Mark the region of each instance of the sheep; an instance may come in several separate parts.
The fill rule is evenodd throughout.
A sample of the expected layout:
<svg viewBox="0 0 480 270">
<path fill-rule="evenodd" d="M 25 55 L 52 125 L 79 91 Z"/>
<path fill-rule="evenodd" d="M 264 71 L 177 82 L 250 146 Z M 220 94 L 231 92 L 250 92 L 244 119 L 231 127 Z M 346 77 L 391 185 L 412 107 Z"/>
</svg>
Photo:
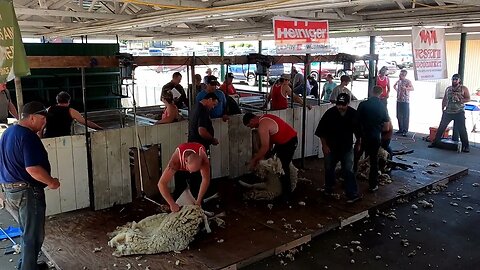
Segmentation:
<svg viewBox="0 0 480 270">
<path fill-rule="evenodd" d="M 391 183 L 391 178 L 388 173 L 390 172 L 390 168 L 387 166 L 388 164 L 387 160 L 389 159 L 389 153 L 384 149 L 381 146 L 378 151 L 378 159 L 379 179 L 379 183 L 385 184 L 386 183 Z M 370 171 L 370 162 L 369 157 L 363 159 L 358 162 L 358 167 L 356 175 L 357 179 L 364 180 L 368 180 L 368 176 Z"/>
<path fill-rule="evenodd" d="M 280 176 L 284 174 L 280 160 L 276 156 L 265 160 L 261 160 L 256 168 L 255 175 L 259 178 L 263 180 L 263 182 L 253 184 L 249 184 L 243 181 L 239 181 L 240 185 L 249 189 L 248 191 L 243 194 L 244 199 L 249 200 L 272 200 L 277 197 L 281 195 L 282 191 L 282 186 L 280 180 Z M 291 191 L 294 191 L 296 187 L 298 179 L 298 169 L 290 162 L 290 169 Z"/>
<path fill-rule="evenodd" d="M 201 223 L 206 221 L 206 217 L 203 210 L 199 206 L 194 205 L 195 199 L 187 188 L 177 200 L 177 204 L 182 205 L 180 211 L 173 213 L 163 213 L 147 217 L 137 223 L 132 222 L 118 228 L 108 236 L 112 239 L 107 243 L 110 247 L 115 248 L 113 255 L 118 257 L 123 256 L 139 254 L 154 254 L 163 252 L 180 251 L 185 249 L 193 239 L 195 235 L 199 232 Z M 205 224 L 209 232 L 208 222 Z"/>
</svg>

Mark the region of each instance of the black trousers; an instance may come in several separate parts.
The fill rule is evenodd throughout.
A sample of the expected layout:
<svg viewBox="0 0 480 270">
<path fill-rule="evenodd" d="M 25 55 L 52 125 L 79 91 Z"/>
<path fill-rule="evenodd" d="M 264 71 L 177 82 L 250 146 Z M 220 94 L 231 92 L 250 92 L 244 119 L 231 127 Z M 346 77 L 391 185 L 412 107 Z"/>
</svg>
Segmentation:
<svg viewBox="0 0 480 270">
<path fill-rule="evenodd" d="M 462 147 L 469 147 L 468 134 L 466 129 L 465 120 L 465 111 L 460 112 L 451 114 L 449 113 L 443 112 L 441 121 L 437 130 L 436 136 L 433 142 L 434 144 L 440 141 L 443 134 L 449 123 L 453 120 L 454 122 L 454 130 L 453 134 L 452 139 L 458 141 L 458 135 L 462 143 Z"/>
<path fill-rule="evenodd" d="M 380 140 L 366 140 L 364 141 L 365 151 L 366 155 L 370 157 L 370 163 L 369 184 L 369 188 L 373 188 L 378 185 L 378 151 L 380 147 L 381 143 Z"/>
<path fill-rule="evenodd" d="M 173 194 L 173 196 L 174 200 L 179 199 L 178 198 L 189 185 L 190 189 L 190 190 L 195 199 L 196 198 L 197 198 L 202 179 L 200 172 L 197 172 L 191 173 L 187 171 L 177 171 L 175 174 L 175 188 Z"/>
<path fill-rule="evenodd" d="M 282 185 L 282 197 L 286 200 L 290 198 L 291 192 L 290 168 L 289 166 L 293 158 L 296 149 L 298 144 L 298 139 L 296 136 L 284 144 L 276 144 L 272 151 L 274 153 L 275 153 L 280 160 L 285 174 L 282 176 L 280 178 Z"/>
</svg>

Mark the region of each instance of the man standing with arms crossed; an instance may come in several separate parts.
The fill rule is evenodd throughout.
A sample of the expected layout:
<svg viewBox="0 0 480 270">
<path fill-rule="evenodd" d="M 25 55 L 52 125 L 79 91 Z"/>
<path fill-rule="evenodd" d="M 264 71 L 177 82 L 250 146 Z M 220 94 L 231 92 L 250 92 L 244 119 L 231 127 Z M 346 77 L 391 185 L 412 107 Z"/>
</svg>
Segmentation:
<svg viewBox="0 0 480 270">
<path fill-rule="evenodd" d="M 37 265 L 37 258 L 44 240 L 44 233 L 46 205 L 44 188 L 57 189 L 60 185 L 59 180 L 50 175 L 51 170 L 48 155 L 40 139 L 36 133 L 44 128 L 47 113 L 46 108 L 40 103 L 35 101 L 25 104 L 21 118 L 18 124 L 10 127 L 4 132 L 0 140 L 0 184 L 5 192 L 7 202 L 13 208 L 14 214 L 18 214 L 18 222 L 23 233 L 22 242 L 22 253 L 18 269 L 25 270 L 32 270 L 40 268 L 41 264 Z"/>
</svg>

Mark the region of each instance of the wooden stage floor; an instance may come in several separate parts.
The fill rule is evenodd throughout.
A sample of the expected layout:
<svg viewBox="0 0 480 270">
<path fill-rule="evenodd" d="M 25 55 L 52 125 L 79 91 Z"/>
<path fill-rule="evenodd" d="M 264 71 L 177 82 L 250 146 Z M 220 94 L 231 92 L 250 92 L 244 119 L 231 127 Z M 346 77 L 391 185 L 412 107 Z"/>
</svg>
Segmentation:
<svg viewBox="0 0 480 270">
<path fill-rule="evenodd" d="M 435 167 L 428 166 L 431 161 L 407 157 L 401 162 L 414 165 L 414 171 L 402 171 L 396 170 L 392 172 L 393 183 L 381 186 L 375 194 L 367 193 L 367 182 L 358 182 L 364 199 L 352 205 L 347 204 L 343 198 L 339 200 L 323 198 L 318 188 L 323 185 L 322 160 L 314 158 L 306 159 L 305 168 L 311 168 L 300 172 L 300 176 L 312 181 L 300 181 L 289 205 L 274 202 L 272 209 L 268 207 L 269 202 L 244 202 L 240 200 L 241 195 L 235 184 L 230 184 L 234 180 L 227 180 L 222 190 L 224 200 L 219 203 L 226 213 L 226 228 L 215 227 L 211 234 L 200 233 L 195 241 L 191 243 L 190 249 L 177 253 L 125 257 L 119 258 L 112 256 L 113 249 L 107 246 L 108 239 L 107 234 L 119 226 L 133 220 L 137 221 L 151 214 L 158 213 L 159 209 L 151 203 L 141 201 L 100 211 L 82 210 L 62 214 L 49 218 L 46 225 L 46 235 L 43 251 L 58 269 L 143 269 L 236 269 L 269 256 L 276 254 L 308 242 L 314 237 L 338 227 L 347 225 L 366 216 L 382 206 L 389 205 L 401 197 L 410 195 L 440 183 L 445 184 L 468 173 L 468 168 L 445 164 Z M 336 192 L 343 193 L 339 184 Z"/>
</svg>

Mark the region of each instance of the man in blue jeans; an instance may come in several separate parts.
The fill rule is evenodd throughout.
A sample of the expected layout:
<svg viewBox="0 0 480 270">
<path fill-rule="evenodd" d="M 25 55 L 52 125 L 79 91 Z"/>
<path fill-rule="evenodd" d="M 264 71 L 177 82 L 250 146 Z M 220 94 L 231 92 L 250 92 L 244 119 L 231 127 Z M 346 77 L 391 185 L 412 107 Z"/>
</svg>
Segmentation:
<svg viewBox="0 0 480 270">
<path fill-rule="evenodd" d="M 332 196 L 335 183 L 335 172 L 336 164 L 340 161 L 343 175 L 345 182 L 345 191 L 347 199 L 347 203 L 353 203 L 360 199 L 358 193 L 358 189 L 353 169 L 354 162 L 353 143 L 353 134 L 356 138 L 355 148 L 360 148 L 360 128 L 357 121 L 357 111 L 348 105 L 350 101 L 350 95 L 346 93 L 340 93 L 337 97 L 336 102 L 336 106 L 327 110 L 317 126 L 315 133 L 320 138 L 322 145 L 322 150 L 324 154 L 325 172 L 325 184 L 324 193 Z"/>
<path fill-rule="evenodd" d="M 45 126 L 47 112 L 45 107 L 40 102 L 31 102 L 24 105 L 19 124 L 10 127 L 4 132 L 0 140 L 0 184 L 5 193 L 6 200 L 14 214 L 18 214 L 18 222 L 23 233 L 22 242 L 22 251 L 18 269 L 27 270 L 46 269 L 46 263 L 37 264 L 37 258 L 42 246 L 44 239 L 45 213 L 46 207 L 44 188 L 57 189 L 60 185 L 59 180 L 50 175 L 50 165 L 47 153 L 37 133 Z"/>
</svg>

